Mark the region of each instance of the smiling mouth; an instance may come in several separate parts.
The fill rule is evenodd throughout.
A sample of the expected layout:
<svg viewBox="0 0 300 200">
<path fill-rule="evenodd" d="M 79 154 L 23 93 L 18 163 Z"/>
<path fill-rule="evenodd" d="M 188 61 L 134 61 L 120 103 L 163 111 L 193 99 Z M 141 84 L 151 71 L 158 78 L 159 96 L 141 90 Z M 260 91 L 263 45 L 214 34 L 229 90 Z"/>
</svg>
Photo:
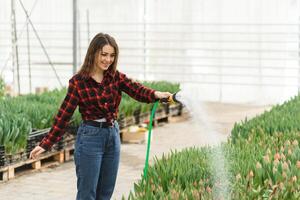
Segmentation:
<svg viewBox="0 0 300 200">
<path fill-rule="evenodd" d="M 103 66 L 105 67 L 109 67 L 110 65 L 111 64 L 106 64 L 102 63 Z"/>
</svg>

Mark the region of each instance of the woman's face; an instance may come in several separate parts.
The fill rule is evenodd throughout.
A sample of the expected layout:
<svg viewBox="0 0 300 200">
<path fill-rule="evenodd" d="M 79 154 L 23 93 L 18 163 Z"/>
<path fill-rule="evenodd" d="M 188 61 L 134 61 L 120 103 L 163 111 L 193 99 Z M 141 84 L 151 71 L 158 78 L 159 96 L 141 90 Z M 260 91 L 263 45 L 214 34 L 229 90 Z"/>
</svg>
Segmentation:
<svg viewBox="0 0 300 200">
<path fill-rule="evenodd" d="M 102 50 L 100 50 L 96 57 L 96 61 L 95 59 L 97 69 L 99 70 L 99 69 L 104 71 L 108 69 L 110 65 L 114 62 L 115 56 L 115 52 L 114 48 L 110 45 L 107 45 L 103 46 Z"/>
</svg>

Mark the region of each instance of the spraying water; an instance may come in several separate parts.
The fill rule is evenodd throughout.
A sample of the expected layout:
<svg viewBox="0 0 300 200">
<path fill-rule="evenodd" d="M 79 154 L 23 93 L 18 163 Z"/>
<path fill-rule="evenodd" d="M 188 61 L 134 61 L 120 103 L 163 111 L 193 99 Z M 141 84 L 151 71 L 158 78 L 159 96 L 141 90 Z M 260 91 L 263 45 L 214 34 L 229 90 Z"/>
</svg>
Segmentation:
<svg viewBox="0 0 300 200">
<path fill-rule="evenodd" d="M 184 104 L 192 115 L 193 125 L 198 126 L 197 130 L 200 130 L 204 128 L 205 132 L 200 133 L 205 135 L 206 145 L 214 147 L 210 157 L 214 181 L 213 193 L 214 199 L 230 199 L 229 190 L 229 183 L 228 174 L 225 157 L 224 153 L 220 144 L 227 139 L 226 135 L 222 134 L 217 131 L 217 125 L 213 124 L 214 121 L 210 117 L 201 99 L 201 95 L 198 90 L 193 88 L 192 85 L 183 84 L 181 87 L 181 91 L 175 94 L 174 99 L 175 101 L 179 101 Z"/>
</svg>

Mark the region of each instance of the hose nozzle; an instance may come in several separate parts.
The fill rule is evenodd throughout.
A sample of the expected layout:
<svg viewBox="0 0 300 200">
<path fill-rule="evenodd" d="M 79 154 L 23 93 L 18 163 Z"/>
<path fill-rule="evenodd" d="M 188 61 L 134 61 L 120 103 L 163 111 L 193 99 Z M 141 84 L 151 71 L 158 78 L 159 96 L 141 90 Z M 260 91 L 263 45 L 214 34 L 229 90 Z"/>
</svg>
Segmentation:
<svg viewBox="0 0 300 200">
<path fill-rule="evenodd" d="M 163 103 L 173 104 L 174 103 L 180 103 L 180 104 L 182 103 L 178 100 L 180 96 L 179 92 L 177 92 L 173 94 L 167 98 L 160 99 L 160 102 Z"/>
</svg>

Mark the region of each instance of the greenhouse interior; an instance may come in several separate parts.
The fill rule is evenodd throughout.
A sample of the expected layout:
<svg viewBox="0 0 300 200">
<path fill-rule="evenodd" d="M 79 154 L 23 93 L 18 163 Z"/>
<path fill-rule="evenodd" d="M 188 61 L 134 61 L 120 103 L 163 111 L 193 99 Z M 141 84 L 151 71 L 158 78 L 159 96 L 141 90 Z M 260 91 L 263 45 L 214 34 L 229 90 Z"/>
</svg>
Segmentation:
<svg viewBox="0 0 300 200">
<path fill-rule="evenodd" d="M 0 8 L 0 199 L 7 200 L 93 200 L 124 199 L 150 200 L 154 199 L 183 200 L 203 200 L 278 199 L 295 200 L 300 198 L 300 0 L 188 0 L 117 0 L 113 1 L 95 0 L 1 0 Z"/>
</svg>

